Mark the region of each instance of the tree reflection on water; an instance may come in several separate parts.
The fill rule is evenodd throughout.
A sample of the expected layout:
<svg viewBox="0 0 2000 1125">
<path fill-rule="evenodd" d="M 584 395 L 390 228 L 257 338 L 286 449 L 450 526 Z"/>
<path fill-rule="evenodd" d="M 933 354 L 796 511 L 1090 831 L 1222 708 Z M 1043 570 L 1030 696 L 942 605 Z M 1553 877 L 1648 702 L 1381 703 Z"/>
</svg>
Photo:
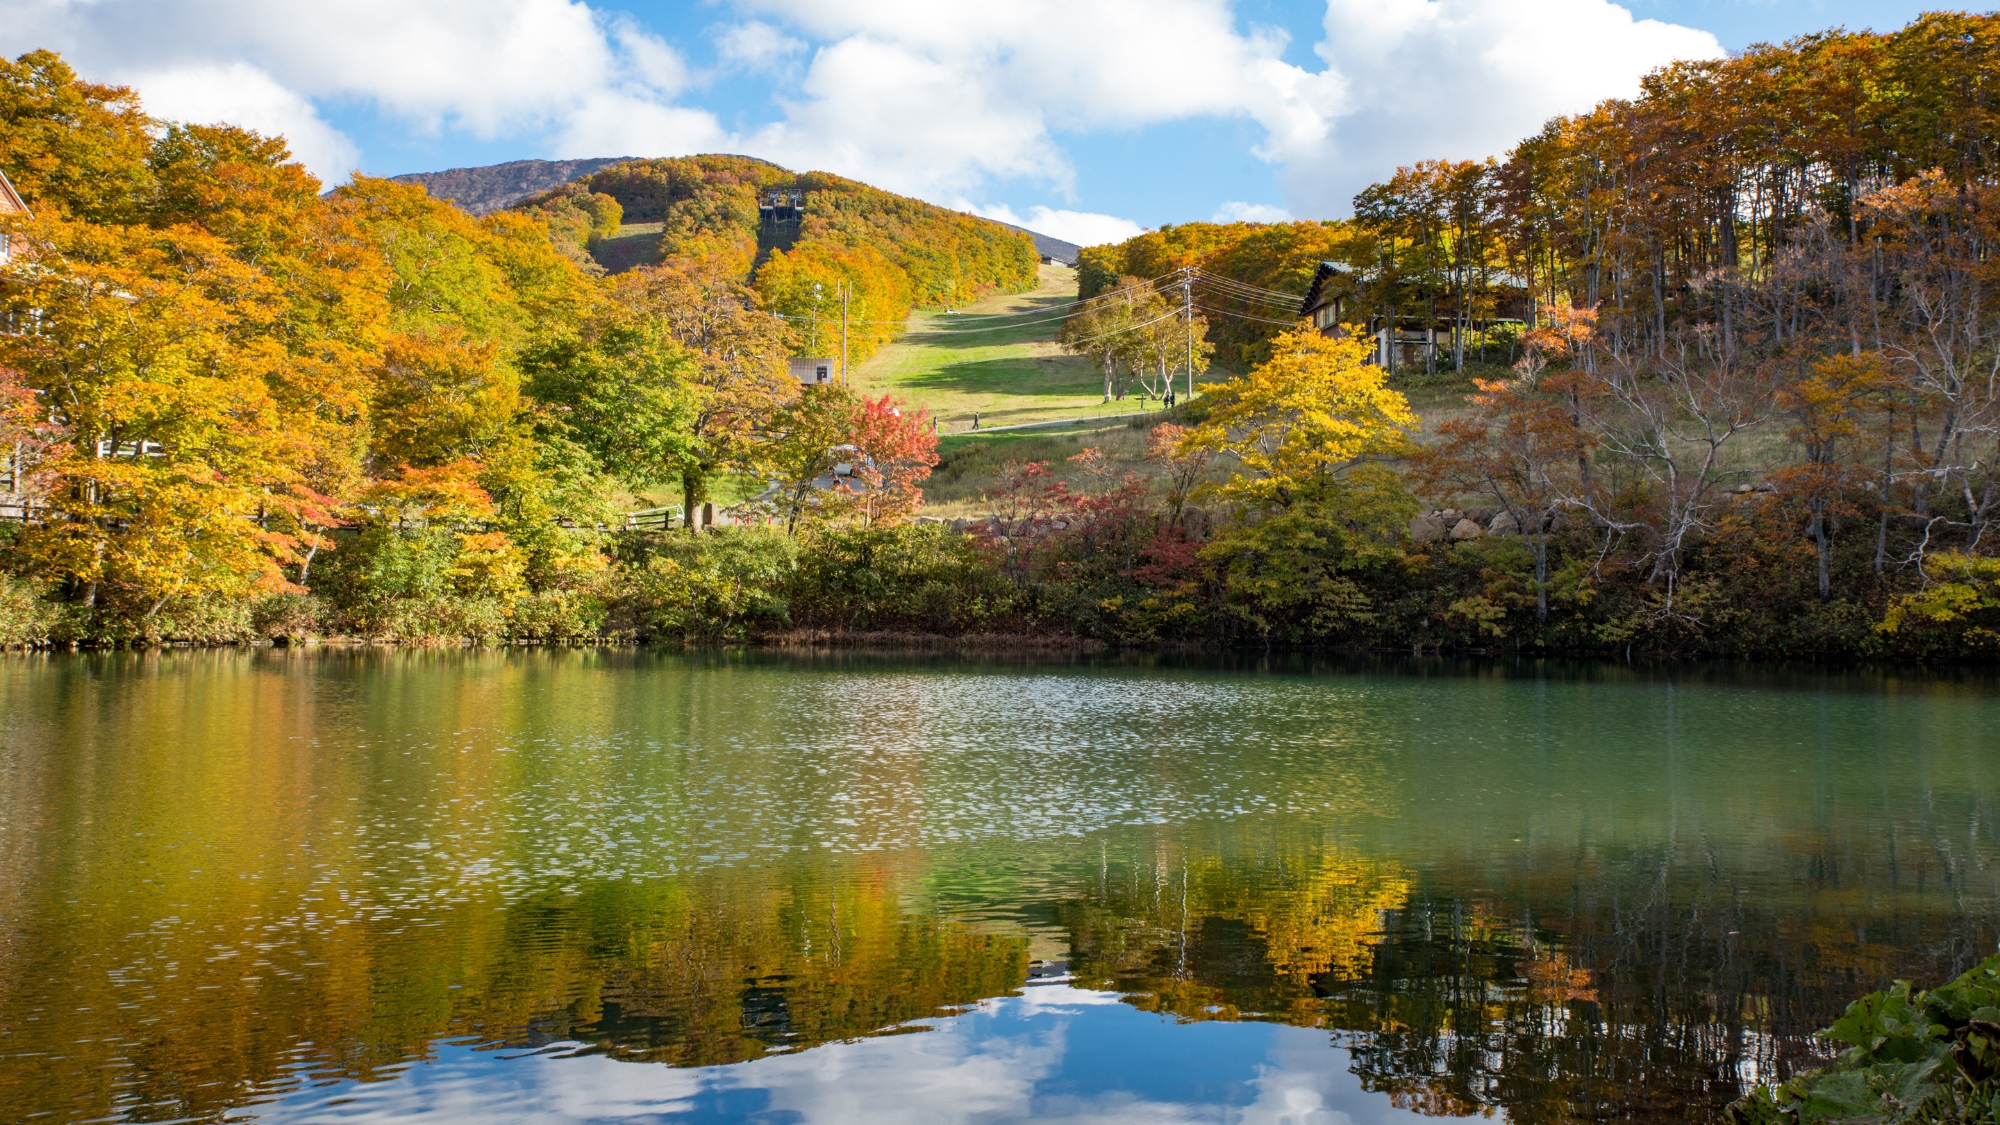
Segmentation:
<svg viewBox="0 0 2000 1125">
<path fill-rule="evenodd" d="M 1518 867 L 1531 874 L 1499 894 L 1473 889 L 1507 884 L 1496 872 L 1447 868 L 1421 873 L 1338 850 L 1168 856 L 1162 851 L 1062 905 L 1080 985 L 1120 991 L 1134 1005 L 1185 1020 L 1270 1020 L 1329 1029 L 1365 1085 L 1418 1112 L 1459 1115 L 1500 1110 L 1513 1121 L 1705 1120 L 1755 1083 L 1776 1083 L 1834 1053 L 1811 1036 L 1857 995 L 1893 978 L 1947 979 L 1987 954 L 1995 939 L 1990 859 L 1929 855 L 1904 865 L 1907 893 L 1858 895 L 1842 887 L 1827 856 L 1801 860 L 1822 874 L 1781 897 L 1753 894 L 1717 867 L 1682 867 L 1660 851 L 1528 857 Z M 1967 883 L 1985 891 L 1986 912 L 1965 911 Z"/>
<path fill-rule="evenodd" d="M 860 667 L 818 677 L 791 665 L 617 655 L 206 656 L 0 662 L 0 1101 L 10 1119 L 223 1121 L 319 1084 L 393 1083 L 445 1054 L 551 1051 L 683 1069 L 744 1063 L 860 1038 L 917 1031 L 1021 987 L 1033 961 L 1065 964 L 1098 1007 L 1202 1024 L 1257 1020 L 1323 1032 L 1325 1059 L 1397 1105 L 1427 1114 L 1501 1113 L 1519 1122 L 1706 1120 L 1750 1083 L 1780 1079 L 1824 1056 L 1810 1036 L 1854 997 L 1897 977 L 1943 980 L 1992 950 L 2000 911 L 1993 698 L 1953 685 L 1878 695 L 1523 679 L 1298 678 Z"/>
</svg>

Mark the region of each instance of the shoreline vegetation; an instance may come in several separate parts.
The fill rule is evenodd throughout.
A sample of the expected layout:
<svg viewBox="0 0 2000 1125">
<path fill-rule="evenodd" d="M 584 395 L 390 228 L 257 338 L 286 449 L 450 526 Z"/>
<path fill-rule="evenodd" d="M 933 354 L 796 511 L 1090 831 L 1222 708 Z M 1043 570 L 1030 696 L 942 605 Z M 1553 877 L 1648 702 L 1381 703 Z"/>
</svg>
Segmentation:
<svg viewBox="0 0 2000 1125">
<path fill-rule="evenodd" d="M 2000 956 L 1993 956 L 1937 989 L 1917 990 L 1907 979 L 1855 1001 L 1820 1038 L 1846 1046 L 1834 1064 L 1803 1073 L 1775 1086 L 1759 1087 L 1727 1108 L 1722 1119 L 1728 1125 L 1972 1125 L 2000 1120 Z"/>
<path fill-rule="evenodd" d="M 1553 121 L 1498 160 L 1417 163 L 1360 194 L 1353 220 L 1171 226 L 1080 255 L 1077 300 L 1049 292 L 1027 235 L 835 176 L 726 155 L 623 162 L 479 219 L 408 185 L 361 176 L 325 195 L 276 137 L 148 118 L 135 90 L 88 83 L 48 51 L 0 62 L 0 165 L 30 210 L 0 215 L 10 254 L 0 269 L 0 645 L 154 646 L 346 637 L 411 644 L 745 643 L 1417 652 L 1975 663 L 2000 659 L 2000 113 L 2000 17 L 1932 13 L 1891 34 L 1830 32 L 1654 72 L 1638 97 Z M 1172 408 L 1092 436 L 944 434 L 938 417 L 1076 392 L 1110 410 L 1167 401 Z M 836 380 L 801 389 L 787 358 L 851 363 L 879 398 Z M 963 314 L 1013 293 L 1011 312 Z"/>
</svg>

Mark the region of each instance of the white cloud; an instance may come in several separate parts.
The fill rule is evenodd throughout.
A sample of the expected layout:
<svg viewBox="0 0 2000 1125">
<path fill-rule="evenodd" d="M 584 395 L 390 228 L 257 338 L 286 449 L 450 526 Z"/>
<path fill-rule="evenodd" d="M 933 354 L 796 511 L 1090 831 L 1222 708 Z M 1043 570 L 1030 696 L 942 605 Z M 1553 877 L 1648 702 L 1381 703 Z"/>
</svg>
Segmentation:
<svg viewBox="0 0 2000 1125">
<path fill-rule="evenodd" d="M 1019 0 L 1009 4 L 941 5 L 905 0 L 839 4 L 802 0 L 741 0 L 738 7 L 782 19 L 825 43 L 806 70 L 798 98 L 784 102 L 785 119 L 748 138 L 749 150 L 795 166 L 822 167 L 925 198 L 946 199 L 1006 179 L 1039 181 L 1070 195 L 1074 174 L 1055 134 L 1139 127 L 1195 116 L 1247 116 L 1290 141 L 1322 135 L 1343 94 L 1340 76 L 1309 73 L 1281 61 L 1283 38 L 1266 32 L 1240 33 L 1228 0 Z"/>
<path fill-rule="evenodd" d="M 1344 215 L 1354 192 L 1418 158 L 1497 155 L 1553 114 L 1584 110 L 1604 97 L 1631 94 L 1644 71 L 1676 58 L 1720 53 L 1710 34 L 1634 17 L 1609 0 L 1328 0 L 1317 70 L 1286 62 L 1284 33 L 1241 25 L 1232 0 L 1015 0 L 1002 4 L 939 4 L 932 0 L 730 0 L 741 16 L 713 36 L 722 68 L 775 75 L 775 107 L 759 102 L 749 125 L 731 130 L 698 101 L 704 88 L 681 50 L 631 20 L 581 0 L 321 0 L 307 5 L 251 0 L 0 0 L 0 51 L 54 46 L 91 78 L 137 83 L 165 115 L 220 115 L 260 129 L 283 129 L 314 170 L 337 177 L 354 150 L 315 107 L 359 103 L 425 132 L 519 139 L 525 156 L 675 155 L 718 148 L 838 173 L 939 202 L 988 198 L 999 183 L 1038 184 L 1074 207 L 1075 172 L 1064 146 L 1091 143 L 1091 134 L 1201 118 L 1251 121 L 1262 137 L 1247 157 L 1278 164 L 1290 214 Z M 1071 241 L 1099 242 L 1136 229 L 1129 221 L 1055 206 L 1025 221 Z"/>
<path fill-rule="evenodd" d="M 1416 158 L 1497 156 L 1555 114 L 1583 111 L 1606 97 L 1630 95 L 1644 72 L 1677 58 L 1717 56 L 1720 44 L 1707 32 L 1641 19 L 1608 0 L 1328 0 L 1317 71 L 1285 62 L 1283 33 L 1239 27 L 1229 0 L 1018 0 L 1008 4 L 940 5 L 923 0 L 736 0 L 736 7 L 789 24 L 822 44 L 783 120 L 750 138 L 750 150 L 786 163 L 824 167 L 928 199 L 975 194 L 997 179 L 1041 180 L 1061 194 L 1072 195 L 1073 170 L 1056 136 L 1134 128 L 1197 117 L 1239 117 L 1256 122 L 1264 136 L 1250 155 L 1281 166 L 1288 213 L 1345 215 L 1355 192 Z"/>
<path fill-rule="evenodd" d="M 1311 215 L 1344 215 L 1357 191 L 1422 158 L 1475 159 L 1501 154 L 1553 116 L 1587 110 L 1604 98 L 1634 96 L 1645 72 L 1678 59 L 1719 57 L 1723 49 L 1711 33 L 1650 20 L 1635 20 L 1629 10 L 1605 0 L 1328 0 L 1324 39 L 1315 50 L 1344 81 L 1348 97 L 1330 133 L 1325 137 L 1271 135 L 1261 154 L 1286 166 L 1283 178 L 1292 210 Z"/>
<path fill-rule="evenodd" d="M 718 55 L 726 62 L 754 72 L 770 71 L 792 57 L 807 51 L 807 43 L 784 33 L 770 24 L 754 20 L 725 27 L 715 38 Z"/>
<path fill-rule="evenodd" d="M 1026 216 L 1019 215 L 1009 206 L 960 206 L 964 210 L 1081 246 L 1089 246 L 1120 242 L 1144 232 L 1145 228 L 1130 220 L 1112 215 L 1056 209 L 1040 205 L 1031 207 Z"/>
<path fill-rule="evenodd" d="M 1254 204 L 1238 201 L 1230 201 L 1222 204 L 1211 218 L 1211 222 L 1222 223 L 1239 222 L 1274 223 L 1291 221 L 1293 217 L 1290 212 L 1281 207 L 1265 204 Z"/>
<path fill-rule="evenodd" d="M 321 175 L 345 173 L 353 147 L 311 109 L 310 101 L 359 102 L 406 121 L 419 132 L 459 131 L 485 139 L 526 136 L 529 145 L 564 155 L 677 155 L 719 145 L 727 135 L 706 111 L 672 104 L 690 82 L 689 68 L 676 48 L 624 17 L 605 17 L 580 0 L 324 0 L 311 4 L 274 4 L 264 0 L 0 0 L 0 49 L 10 54 L 45 45 L 59 50 L 89 78 L 137 85 L 151 112 L 170 117 L 219 114 L 259 129 L 281 124 L 303 158 Z M 608 150 L 579 149 L 602 142 Z M 249 79 L 231 88 L 230 77 Z"/>
<path fill-rule="evenodd" d="M 627 92 L 603 89 L 580 98 L 575 110 L 548 143 L 547 154 L 559 158 L 589 158 L 620 155 L 662 156 L 733 150 L 732 140 L 708 112 L 667 104 Z"/>
<path fill-rule="evenodd" d="M 171 120 L 203 124 L 224 122 L 248 128 L 268 136 L 284 135 L 294 156 L 325 183 L 341 183 L 359 163 L 360 153 L 352 141 L 325 121 L 311 103 L 253 66 L 239 62 L 223 66 L 196 66 L 137 76 L 131 81 L 142 90 L 148 113 Z"/>
</svg>

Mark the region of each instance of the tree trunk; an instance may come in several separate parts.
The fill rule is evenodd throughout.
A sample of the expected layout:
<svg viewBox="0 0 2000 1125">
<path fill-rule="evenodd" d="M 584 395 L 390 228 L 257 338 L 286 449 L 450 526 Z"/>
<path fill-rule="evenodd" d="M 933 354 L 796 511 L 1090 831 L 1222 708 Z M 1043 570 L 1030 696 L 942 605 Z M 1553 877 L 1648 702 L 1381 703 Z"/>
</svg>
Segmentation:
<svg viewBox="0 0 2000 1125">
<path fill-rule="evenodd" d="M 1536 619 L 1538 623 L 1545 623 L 1548 615 L 1547 580 L 1547 536 L 1545 530 L 1538 530 L 1532 537 L 1536 588 Z M 1546 521 L 1546 514 L 1537 515 L 1539 529 L 1541 521 Z"/>
<path fill-rule="evenodd" d="M 1811 502 L 1813 515 L 1809 528 L 1816 546 L 1818 594 L 1823 599 L 1827 598 L 1830 593 L 1829 560 L 1829 544 L 1826 532 L 1825 501 L 1817 498 Z"/>
</svg>

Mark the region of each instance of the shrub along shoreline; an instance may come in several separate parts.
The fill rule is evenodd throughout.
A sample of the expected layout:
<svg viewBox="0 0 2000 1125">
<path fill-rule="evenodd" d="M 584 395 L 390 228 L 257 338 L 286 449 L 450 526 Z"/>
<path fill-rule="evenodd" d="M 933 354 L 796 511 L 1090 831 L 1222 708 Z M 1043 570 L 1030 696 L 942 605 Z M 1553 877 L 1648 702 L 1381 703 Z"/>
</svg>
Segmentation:
<svg viewBox="0 0 2000 1125">
<path fill-rule="evenodd" d="M 1353 507 L 1305 504 L 1263 515 L 1152 507 L 1130 489 L 1022 500 L 1036 478 L 1029 465 L 1010 482 L 1012 513 L 960 528 L 936 522 L 783 530 L 749 527 L 602 534 L 602 567 L 562 589 L 495 591 L 464 567 L 463 552 L 426 555 L 419 540 L 395 537 L 388 558 L 347 543 L 327 553 L 304 591 L 241 602 L 168 600 L 144 632 L 107 636 L 69 604 L 20 579 L 0 579 L 0 646 L 96 648 L 327 642 L 411 644 L 709 644 L 1037 652 L 1264 650 L 1957 663 L 1993 662 L 2000 605 L 1991 560 L 1939 561 L 1926 588 L 1913 578 L 1875 577 L 1864 542 L 1834 556 L 1843 596 L 1818 596 L 1807 544 L 1799 544 L 1776 496 L 1746 494 L 1712 534 L 1690 548 L 1673 589 L 1601 552 L 1601 533 L 1569 521 L 1541 520 L 1545 598 L 1538 599 L 1534 545 L 1520 531 L 1438 539 L 1439 515 L 1403 495 L 1362 521 Z"/>
</svg>

